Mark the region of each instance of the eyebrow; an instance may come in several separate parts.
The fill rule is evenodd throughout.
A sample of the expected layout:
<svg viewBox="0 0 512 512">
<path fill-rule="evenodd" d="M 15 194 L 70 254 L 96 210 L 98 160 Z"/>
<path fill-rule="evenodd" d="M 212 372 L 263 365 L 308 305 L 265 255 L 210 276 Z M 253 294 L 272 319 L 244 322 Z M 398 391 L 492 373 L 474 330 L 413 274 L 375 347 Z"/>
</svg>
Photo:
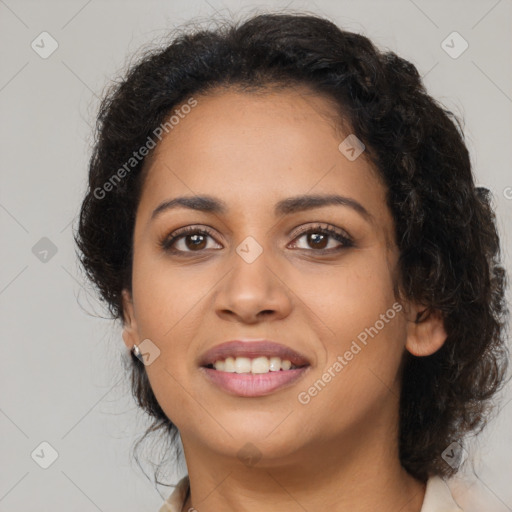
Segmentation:
<svg viewBox="0 0 512 512">
<path fill-rule="evenodd" d="M 326 195 L 301 195 L 287 198 L 276 203 L 274 210 L 275 216 L 280 216 L 332 205 L 344 206 L 349 207 L 365 218 L 366 220 L 371 221 L 374 217 L 358 202 L 351 198 L 335 194 L 328 194 Z M 203 195 L 197 195 L 193 196 L 182 196 L 162 202 L 152 213 L 151 219 L 155 218 L 162 213 L 166 211 L 181 207 L 199 211 L 221 215 L 226 214 L 229 210 L 225 202 L 211 196 Z"/>
</svg>

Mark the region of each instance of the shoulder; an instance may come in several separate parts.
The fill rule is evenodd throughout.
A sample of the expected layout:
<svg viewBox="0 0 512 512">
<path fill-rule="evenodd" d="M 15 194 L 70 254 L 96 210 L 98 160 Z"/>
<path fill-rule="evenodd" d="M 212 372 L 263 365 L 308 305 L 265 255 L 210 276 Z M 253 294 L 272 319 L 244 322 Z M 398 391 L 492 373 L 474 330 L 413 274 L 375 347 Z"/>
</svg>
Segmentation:
<svg viewBox="0 0 512 512">
<path fill-rule="evenodd" d="M 423 505 L 420 512 L 463 512 L 463 510 L 456 502 L 448 485 L 445 480 L 438 476 L 433 476 L 428 479 Z"/>
<path fill-rule="evenodd" d="M 174 490 L 171 494 L 164 502 L 158 512 L 181 512 L 189 484 L 188 474 L 179 481 Z"/>
</svg>

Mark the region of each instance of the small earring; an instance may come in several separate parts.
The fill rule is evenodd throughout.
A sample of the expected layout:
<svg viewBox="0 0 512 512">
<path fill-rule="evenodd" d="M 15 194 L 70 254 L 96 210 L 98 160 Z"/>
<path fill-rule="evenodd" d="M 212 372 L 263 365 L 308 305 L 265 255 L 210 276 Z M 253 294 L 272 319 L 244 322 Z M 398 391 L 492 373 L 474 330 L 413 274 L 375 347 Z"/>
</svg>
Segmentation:
<svg viewBox="0 0 512 512">
<path fill-rule="evenodd" d="M 143 361 L 142 355 L 139 348 L 136 344 L 134 344 L 131 350 L 132 354 L 139 359 L 142 363 Z"/>
</svg>

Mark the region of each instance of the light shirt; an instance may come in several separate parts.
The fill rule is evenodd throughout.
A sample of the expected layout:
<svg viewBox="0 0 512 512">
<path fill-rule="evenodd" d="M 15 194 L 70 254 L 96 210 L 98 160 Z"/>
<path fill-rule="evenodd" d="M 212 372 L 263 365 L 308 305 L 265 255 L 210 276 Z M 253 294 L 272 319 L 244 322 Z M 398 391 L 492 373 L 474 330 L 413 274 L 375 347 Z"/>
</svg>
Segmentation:
<svg viewBox="0 0 512 512">
<path fill-rule="evenodd" d="M 420 512 L 463 512 L 462 508 L 457 505 L 447 484 L 440 476 L 433 476 L 428 479 L 423 504 Z M 180 480 L 172 493 L 167 499 L 159 510 L 159 512 L 181 512 L 181 508 L 186 495 L 189 483 L 187 475 Z"/>
</svg>

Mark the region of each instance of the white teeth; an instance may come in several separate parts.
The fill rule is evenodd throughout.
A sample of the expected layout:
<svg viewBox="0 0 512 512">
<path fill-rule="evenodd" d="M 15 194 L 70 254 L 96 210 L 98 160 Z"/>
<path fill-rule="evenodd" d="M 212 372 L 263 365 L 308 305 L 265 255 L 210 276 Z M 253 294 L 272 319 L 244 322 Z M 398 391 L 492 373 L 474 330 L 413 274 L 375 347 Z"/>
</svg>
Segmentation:
<svg viewBox="0 0 512 512">
<path fill-rule="evenodd" d="M 281 363 L 281 369 L 284 370 L 289 370 L 291 367 L 291 362 L 288 360 L 283 360 Z"/>
<path fill-rule="evenodd" d="M 233 357 L 229 357 L 223 362 L 225 363 L 224 367 L 224 371 L 227 372 L 234 373 L 235 371 L 235 360 Z"/>
<path fill-rule="evenodd" d="M 278 357 L 271 357 L 270 359 L 270 363 L 269 367 L 270 371 L 279 371 L 281 368 L 281 359 Z"/>
<path fill-rule="evenodd" d="M 214 362 L 214 368 L 219 371 L 225 371 L 225 361 L 221 360 Z"/>
<path fill-rule="evenodd" d="M 258 357 L 252 360 L 251 370 L 251 373 L 268 373 L 269 371 L 269 361 L 267 357 Z"/>
<path fill-rule="evenodd" d="M 236 373 L 247 373 L 251 372 L 251 359 L 246 357 L 237 357 L 235 360 L 235 365 L 234 363 Z"/>
<path fill-rule="evenodd" d="M 236 357 L 238 358 L 229 357 L 224 360 L 218 360 L 213 363 L 215 370 L 233 373 L 246 373 L 261 374 L 283 370 L 284 371 L 292 369 L 292 365 L 290 360 L 282 360 L 278 357 L 274 356 L 268 358 L 264 356 L 260 356 L 253 359 L 246 357 Z"/>
</svg>

